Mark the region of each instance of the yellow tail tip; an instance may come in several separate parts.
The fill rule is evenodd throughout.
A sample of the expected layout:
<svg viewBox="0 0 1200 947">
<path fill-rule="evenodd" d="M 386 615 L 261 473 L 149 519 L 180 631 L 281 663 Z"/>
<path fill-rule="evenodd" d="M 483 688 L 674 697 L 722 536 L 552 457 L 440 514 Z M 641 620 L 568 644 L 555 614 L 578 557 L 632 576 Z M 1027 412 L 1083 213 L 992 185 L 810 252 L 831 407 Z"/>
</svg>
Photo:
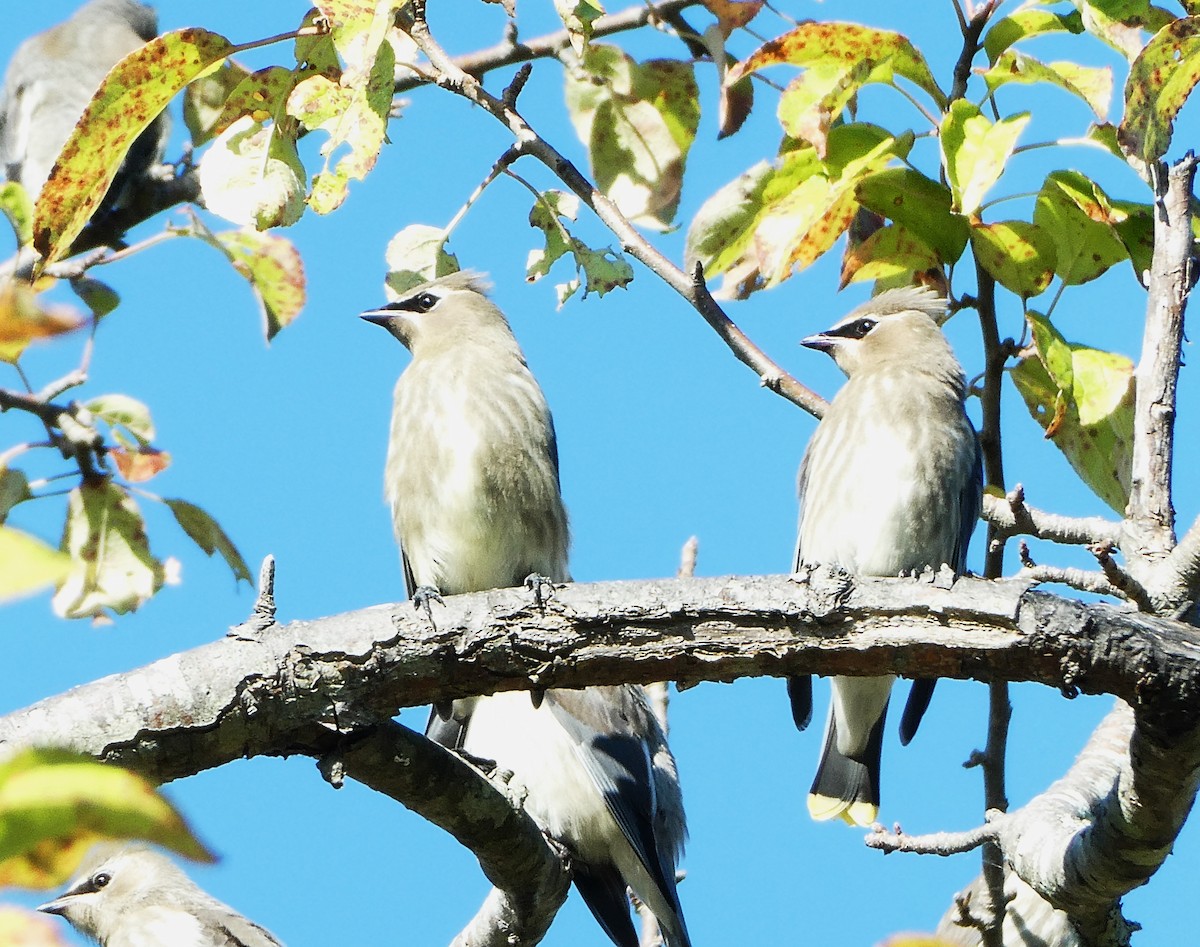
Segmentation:
<svg viewBox="0 0 1200 947">
<path fill-rule="evenodd" d="M 859 800 L 848 800 L 816 794 L 809 794 L 807 798 L 807 806 L 810 816 L 816 821 L 827 821 L 839 817 L 850 826 L 869 827 L 877 820 L 878 807 L 871 803 Z"/>
</svg>

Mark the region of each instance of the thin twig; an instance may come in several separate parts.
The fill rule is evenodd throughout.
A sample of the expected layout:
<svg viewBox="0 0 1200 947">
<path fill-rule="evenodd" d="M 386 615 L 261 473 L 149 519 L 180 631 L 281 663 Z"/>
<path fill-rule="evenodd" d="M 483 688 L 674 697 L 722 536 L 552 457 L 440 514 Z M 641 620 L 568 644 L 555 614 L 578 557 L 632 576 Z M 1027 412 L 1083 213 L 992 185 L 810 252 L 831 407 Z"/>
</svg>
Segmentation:
<svg viewBox="0 0 1200 947">
<path fill-rule="evenodd" d="M 898 829 L 890 832 L 877 825 L 865 840 L 867 846 L 887 853 L 900 852 L 946 856 L 965 853 L 997 839 L 999 832 L 998 823 L 991 822 L 964 832 L 942 832 L 919 835 L 907 835 Z M 987 817 L 992 818 L 1002 814 L 989 812 Z"/>
<path fill-rule="evenodd" d="M 996 538 L 1005 539 L 1020 535 L 1026 535 L 1060 544 L 1085 545 L 1101 542 L 1109 542 L 1116 546 L 1120 538 L 1121 524 L 1098 517 L 1076 518 L 1052 514 L 1026 505 L 1023 487 L 1019 483 L 1003 498 L 985 494 L 983 501 L 983 517 L 994 529 Z"/>
<path fill-rule="evenodd" d="M 1149 594 L 1143 585 L 1115 561 L 1112 555 L 1115 546 L 1109 542 L 1101 542 L 1090 545 L 1089 550 L 1096 558 L 1106 579 L 1125 598 L 1135 603 L 1140 610 L 1153 613 L 1154 607 Z"/>
</svg>

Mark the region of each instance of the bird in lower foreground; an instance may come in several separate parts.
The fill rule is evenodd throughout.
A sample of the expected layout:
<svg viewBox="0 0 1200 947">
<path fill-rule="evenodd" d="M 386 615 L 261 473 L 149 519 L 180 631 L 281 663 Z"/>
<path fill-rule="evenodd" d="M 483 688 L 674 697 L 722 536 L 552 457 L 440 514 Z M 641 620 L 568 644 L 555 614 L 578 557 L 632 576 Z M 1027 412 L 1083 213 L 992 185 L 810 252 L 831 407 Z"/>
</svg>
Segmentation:
<svg viewBox="0 0 1200 947">
<path fill-rule="evenodd" d="M 0 166 L 8 180 L 20 182 L 34 201 L 49 176 L 61 150 L 105 76 L 121 58 L 157 36 L 157 16 L 153 8 L 136 0 L 89 0 L 68 19 L 22 42 L 9 62 L 0 94 Z M 125 188 L 159 161 L 168 127 L 166 116 L 162 114 L 134 143 L 102 206 L 107 210 L 120 201 Z"/>
<path fill-rule="evenodd" d="M 979 442 L 963 406 L 967 388 L 965 376 L 936 319 L 945 312 L 946 300 L 929 289 L 912 287 L 883 291 L 824 332 L 803 339 L 801 345 L 829 353 L 849 379 L 830 404 L 806 450 L 798 477 L 800 512 L 794 570 L 819 563 L 867 576 L 896 576 L 949 566 L 957 576 L 964 572 L 968 544 L 982 504 L 982 472 Z M 894 675 L 875 677 L 833 677 L 831 703 L 822 752 L 808 802 L 809 813 L 818 821 L 838 817 L 853 825 L 871 825 L 878 813 L 882 733 Z M 911 740 L 933 693 L 934 680 L 918 679 L 913 685 L 900 727 L 902 744 Z M 805 675 L 788 680 L 794 721 L 803 730 L 812 716 L 811 679 Z"/>
<path fill-rule="evenodd" d="M 502 312 L 487 298 L 487 284 L 479 273 L 460 272 L 417 286 L 393 302 L 362 316 L 386 329 L 411 351 L 412 359 L 396 386 L 385 479 L 408 595 L 427 603 L 438 595 L 512 587 L 530 581 L 570 582 L 567 563 L 569 532 L 560 487 L 555 433 L 548 405 Z M 638 947 L 638 937 L 630 916 L 627 886 L 655 915 L 667 947 L 691 947 L 676 889 L 675 864 L 682 853 L 686 828 L 675 762 L 641 686 L 625 685 L 578 690 L 548 689 L 538 704 L 527 693 L 511 692 L 458 701 L 431 713 L 426 736 L 442 745 L 491 762 L 513 774 L 509 784 L 525 792 L 524 809 L 542 828 L 569 848 L 575 884 L 600 925 L 618 947 Z"/>
<path fill-rule="evenodd" d="M 137 845 L 102 843 L 89 851 L 75 878 L 61 896 L 38 907 L 38 911 L 63 916 L 75 929 L 104 947 L 283 947 L 271 933 L 204 892 L 165 855 Z"/>
</svg>

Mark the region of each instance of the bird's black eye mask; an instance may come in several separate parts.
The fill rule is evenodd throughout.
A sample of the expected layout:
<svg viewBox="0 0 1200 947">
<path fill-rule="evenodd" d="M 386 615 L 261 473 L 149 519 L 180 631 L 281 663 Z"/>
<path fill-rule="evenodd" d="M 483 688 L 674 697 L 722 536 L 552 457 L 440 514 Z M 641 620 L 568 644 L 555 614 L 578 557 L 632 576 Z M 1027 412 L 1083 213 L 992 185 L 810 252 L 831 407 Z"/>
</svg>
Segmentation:
<svg viewBox="0 0 1200 947">
<path fill-rule="evenodd" d="M 381 311 L 389 310 L 394 311 L 408 311 L 422 313 L 431 311 L 440 301 L 440 297 L 428 292 L 424 292 L 389 304 L 383 307 Z"/>
<path fill-rule="evenodd" d="M 874 329 L 878 323 L 876 319 L 864 317 L 828 331 L 824 335 L 853 339 L 862 339 Z"/>
<path fill-rule="evenodd" d="M 110 873 L 106 871 L 100 871 L 88 878 L 75 887 L 71 893 L 76 894 L 85 894 L 97 892 L 108 885 L 111 881 L 112 877 Z"/>
</svg>

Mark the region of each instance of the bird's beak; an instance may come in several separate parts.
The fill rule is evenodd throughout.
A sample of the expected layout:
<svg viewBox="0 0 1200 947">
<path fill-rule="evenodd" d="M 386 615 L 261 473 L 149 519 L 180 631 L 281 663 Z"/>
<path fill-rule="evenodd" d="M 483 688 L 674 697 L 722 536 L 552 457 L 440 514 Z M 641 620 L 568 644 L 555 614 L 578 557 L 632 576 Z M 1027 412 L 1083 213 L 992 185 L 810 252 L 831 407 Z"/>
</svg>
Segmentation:
<svg viewBox="0 0 1200 947">
<path fill-rule="evenodd" d="M 370 310 L 361 314 L 359 318 L 376 325 L 386 327 L 393 315 L 392 313 L 387 313 L 374 310 Z"/>
<path fill-rule="evenodd" d="M 63 915 L 68 907 L 70 901 L 69 897 L 64 896 L 45 903 L 37 907 L 36 910 L 43 913 L 59 915 Z"/>
<path fill-rule="evenodd" d="M 799 344 L 808 348 L 820 351 L 828 351 L 833 348 L 836 343 L 836 339 L 824 333 L 819 333 L 801 339 Z"/>
</svg>

